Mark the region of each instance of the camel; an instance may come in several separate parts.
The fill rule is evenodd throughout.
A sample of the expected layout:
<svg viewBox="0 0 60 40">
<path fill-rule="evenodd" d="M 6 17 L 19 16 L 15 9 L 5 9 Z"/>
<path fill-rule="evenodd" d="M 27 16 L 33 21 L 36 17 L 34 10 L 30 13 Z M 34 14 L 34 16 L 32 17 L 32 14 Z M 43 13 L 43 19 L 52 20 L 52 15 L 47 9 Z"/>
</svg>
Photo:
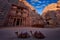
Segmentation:
<svg viewBox="0 0 60 40">
<path fill-rule="evenodd" d="M 32 31 L 30 31 L 33 37 L 39 39 L 44 39 L 45 37 L 40 31 L 38 32 L 36 31 L 33 35 Z"/>
<path fill-rule="evenodd" d="M 19 35 L 18 32 L 15 32 L 15 34 L 16 34 L 18 38 L 29 38 L 30 36 L 27 32 L 23 33 L 21 32 Z"/>
</svg>

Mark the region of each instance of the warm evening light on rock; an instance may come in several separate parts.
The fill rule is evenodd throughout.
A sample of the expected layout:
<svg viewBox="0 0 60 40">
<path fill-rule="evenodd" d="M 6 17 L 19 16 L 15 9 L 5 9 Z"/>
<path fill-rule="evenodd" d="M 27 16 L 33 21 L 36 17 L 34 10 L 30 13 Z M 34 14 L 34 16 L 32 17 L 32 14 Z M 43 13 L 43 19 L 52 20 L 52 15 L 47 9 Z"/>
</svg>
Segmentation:
<svg viewBox="0 0 60 40">
<path fill-rule="evenodd" d="M 29 4 L 26 0 L 18 0 L 22 2 L 26 5 L 26 6 L 32 10 L 35 10 L 33 6 Z"/>
<path fill-rule="evenodd" d="M 51 3 L 53 4 L 50 4 L 44 8 L 43 13 L 51 10 L 57 10 L 57 4 L 55 3 Z"/>
<path fill-rule="evenodd" d="M 56 3 L 54 3 L 50 4 L 44 8 L 43 13 L 48 11 L 55 10 L 55 11 L 59 9 L 60 9 L 60 8 L 56 8 L 59 6 L 60 6 L 60 0 Z"/>
<path fill-rule="evenodd" d="M 43 11 L 43 14 L 41 15 L 45 15 L 45 13 L 49 11 L 53 11 L 60 10 L 60 0 L 56 3 L 52 3 L 45 7 Z"/>
</svg>

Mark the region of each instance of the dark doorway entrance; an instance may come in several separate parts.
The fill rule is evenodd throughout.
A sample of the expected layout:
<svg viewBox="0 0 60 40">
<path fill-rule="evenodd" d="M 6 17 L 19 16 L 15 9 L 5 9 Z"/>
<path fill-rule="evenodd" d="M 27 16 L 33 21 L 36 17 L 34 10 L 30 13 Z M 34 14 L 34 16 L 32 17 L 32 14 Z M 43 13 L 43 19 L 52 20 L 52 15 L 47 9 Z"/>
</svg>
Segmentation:
<svg viewBox="0 0 60 40">
<path fill-rule="evenodd" d="M 20 21 L 20 19 L 17 19 L 16 25 L 18 26 Z"/>
<path fill-rule="evenodd" d="M 20 25 L 22 25 L 22 19 L 20 19 Z"/>
<path fill-rule="evenodd" d="M 15 26 L 16 18 L 14 18 L 13 25 L 14 26 Z"/>
</svg>

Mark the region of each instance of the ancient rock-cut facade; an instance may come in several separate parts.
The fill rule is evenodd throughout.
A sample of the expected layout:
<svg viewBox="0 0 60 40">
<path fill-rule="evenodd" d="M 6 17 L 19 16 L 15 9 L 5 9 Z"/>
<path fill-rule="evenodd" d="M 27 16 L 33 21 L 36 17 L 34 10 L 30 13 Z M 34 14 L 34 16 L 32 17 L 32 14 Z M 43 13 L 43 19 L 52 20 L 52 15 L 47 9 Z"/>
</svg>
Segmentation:
<svg viewBox="0 0 60 40">
<path fill-rule="evenodd" d="M 23 26 L 30 25 L 30 21 L 26 19 L 30 19 L 29 18 L 29 11 L 27 8 L 21 7 L 17 5 L 12 4 L 11 8 L 8 13 L 8 14 L 7 18 L 8 16 L 7 20 L 7 24 L 5 21 L 5 25 L 12 26 L 18 26 L 21 25 L 19 26 L 25 25 Z M 26 23 L 27 20 L 28 23 Z M 27 17 L 28 17 L 28 18 L 27 18 Z"/>
</svg>

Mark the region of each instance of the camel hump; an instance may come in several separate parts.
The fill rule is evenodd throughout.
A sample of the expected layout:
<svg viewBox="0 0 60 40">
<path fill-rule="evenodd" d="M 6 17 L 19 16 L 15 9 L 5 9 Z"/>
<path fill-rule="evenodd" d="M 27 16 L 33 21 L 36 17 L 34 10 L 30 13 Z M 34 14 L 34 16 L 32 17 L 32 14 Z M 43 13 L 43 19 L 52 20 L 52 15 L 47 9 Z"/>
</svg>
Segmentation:
<svg viewBox="0 0 60 40">
<path fill-rule="evenodd" d="M 44 39 L 45 38 L 44 34 L 43 34 L 39 31 L 38 33 L 37 30 L 34 34 L 35 38 Z"/>
<path fill-rule="evenodd" d="M 15 33 L 18 37 L 18 31 L 17 31 Z"/>
</svg>

